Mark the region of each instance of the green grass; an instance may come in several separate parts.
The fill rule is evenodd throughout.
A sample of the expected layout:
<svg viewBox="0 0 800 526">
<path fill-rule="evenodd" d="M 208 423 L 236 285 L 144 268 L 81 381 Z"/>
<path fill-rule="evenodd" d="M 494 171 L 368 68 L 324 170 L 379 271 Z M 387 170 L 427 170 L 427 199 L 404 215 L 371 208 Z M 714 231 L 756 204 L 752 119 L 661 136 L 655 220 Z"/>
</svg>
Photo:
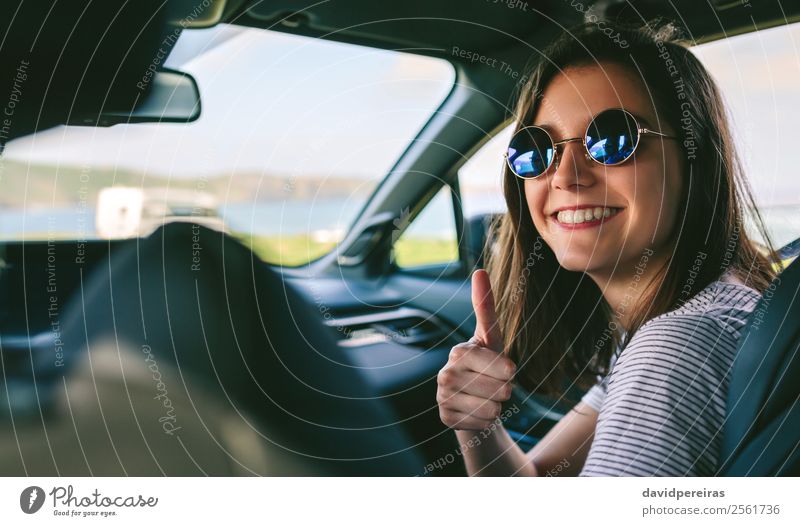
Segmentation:
<svg viewBox="0 0 800 526">
<path fill-rule="evenodd" d="M 284 266 L 296 266 L 301 265 L 325 255 L 335 248 L 337 242 L 320 242 L 315 240 L 308 234 L 276 236 L 255 236 L 248 233 L 234 233 L 234 236 L 247 246 L 258 256 L 263 260 L 269 263 Z"/>
<path fill-rule="evenodd" d="M 402 236 L 395 244 L 395 260 L 398 266 L 408 268 L 416 266 L 450 262 L 458 259 L 458 250 L 456 241 L 440 238 L 408 237 Z"/>
<path fill-rule="evenodd" d="M 337 242 L 323 242 L 317 241 L 307 234 L 276 236 L 252 236 L 247 233 L 234 233 L 237 238 L 263 260 L 269 263 L 284 266 L 298 266 L 318 258 L 332 251 L 336 246 Z M 421 237 L 409 238 L 402 237 L 395 243 L 395 253 L 396 263 L 401 267 L 407 268 L 417 266 L 455 261 L 459 257 L 455 240 L 447 240 L 436 238 L 425 238 Z"/>
</svg>

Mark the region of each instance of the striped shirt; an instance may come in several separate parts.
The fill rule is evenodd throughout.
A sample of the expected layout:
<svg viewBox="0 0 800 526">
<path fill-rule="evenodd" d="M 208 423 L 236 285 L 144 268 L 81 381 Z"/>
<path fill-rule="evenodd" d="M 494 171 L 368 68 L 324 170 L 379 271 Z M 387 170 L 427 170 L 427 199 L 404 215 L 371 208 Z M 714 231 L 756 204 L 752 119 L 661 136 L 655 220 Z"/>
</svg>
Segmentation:
<svg viewBox="0 0 800 526">
<path fill-rule="evenodd" d="M 581 476 L 711 476 L 715 474 L 722 438 L 721 432 L 726 413 L 726 396 L 739 335 L 761 296 L 757 291 L 726 276 L 712 283 L 678 308 L 649 320 L 641 327 L 611 366 L 610 373 L 587 392 L 582 401 L 599 412 L 595 433 Z"/>
</svg>

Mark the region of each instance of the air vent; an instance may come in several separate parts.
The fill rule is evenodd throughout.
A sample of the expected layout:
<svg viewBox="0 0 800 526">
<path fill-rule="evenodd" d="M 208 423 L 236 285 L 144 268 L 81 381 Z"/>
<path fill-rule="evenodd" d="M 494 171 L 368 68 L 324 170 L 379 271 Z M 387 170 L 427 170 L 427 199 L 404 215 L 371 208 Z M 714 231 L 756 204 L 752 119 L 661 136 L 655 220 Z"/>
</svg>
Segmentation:
<svg viewBox="0 0 800 526">
<path fill-rule="evenodd" d="M 333 318 L 326 321 L 327 325 L 334 327 L 345 336 L 339 343 L 345 347 L 357 347 L 389 342 L 426 349 L 437 347 L 451 346 L 460 341 L 440 320 L 428 313 L 417 309 L 403 308 L 391 311 L 340 318 Z"/>
</svg>

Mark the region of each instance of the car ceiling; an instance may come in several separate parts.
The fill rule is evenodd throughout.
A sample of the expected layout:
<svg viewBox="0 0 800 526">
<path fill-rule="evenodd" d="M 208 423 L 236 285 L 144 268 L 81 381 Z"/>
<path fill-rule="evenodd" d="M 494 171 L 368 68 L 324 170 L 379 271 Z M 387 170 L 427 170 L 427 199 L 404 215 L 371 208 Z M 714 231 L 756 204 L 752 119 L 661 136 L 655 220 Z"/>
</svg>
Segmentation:
<svg viewBox="0 0 800 526">
<path fill-rule="evenodd" d="M 540 45 L 560 29 L 581 22 L 586 12 L 601 18 L 617 18 L 634 22 L 640 22 L 660 17 L 674 21 L 686 29 L 688 38 L 697 43 L 800 20 L 800 2 L 723 0 L 601 0 L 597 1 L 557 0 L 463 0 L 457 3 L 450 0 L 405 0 L 401 2 L 377 2 L 370 0 L 335 0 L 316 2 L 299 2 L 295 0 L 248 0 L 228 9 L 225 20 L 229 22 L 389 49 L 401 49 L 426 54 L 448 56 L 454 45 L 483 52 L 497 51 L 520 44 Z"/>
</svg>

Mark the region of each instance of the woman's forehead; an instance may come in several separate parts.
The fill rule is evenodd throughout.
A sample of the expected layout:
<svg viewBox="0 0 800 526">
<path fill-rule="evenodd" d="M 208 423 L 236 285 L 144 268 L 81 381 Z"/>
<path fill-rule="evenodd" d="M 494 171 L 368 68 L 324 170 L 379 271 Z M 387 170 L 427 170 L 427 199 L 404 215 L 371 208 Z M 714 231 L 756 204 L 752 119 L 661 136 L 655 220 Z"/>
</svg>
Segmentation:
<svg viewBox="0 0 800 526">
<path fill-rule="evenodd" d="M 576 126 L 582 131 L 595 114 L 610 108 L 623 108 L 647 122 L 654 120 L 655 114 L 651 96 L 644 82 L 623 66 L 613 63 L 568 67 L 554 77 L 545 88 L 538 102 L 538 107 L 532 123 L 557 132 L 574 132 Z"/>
</svg>

